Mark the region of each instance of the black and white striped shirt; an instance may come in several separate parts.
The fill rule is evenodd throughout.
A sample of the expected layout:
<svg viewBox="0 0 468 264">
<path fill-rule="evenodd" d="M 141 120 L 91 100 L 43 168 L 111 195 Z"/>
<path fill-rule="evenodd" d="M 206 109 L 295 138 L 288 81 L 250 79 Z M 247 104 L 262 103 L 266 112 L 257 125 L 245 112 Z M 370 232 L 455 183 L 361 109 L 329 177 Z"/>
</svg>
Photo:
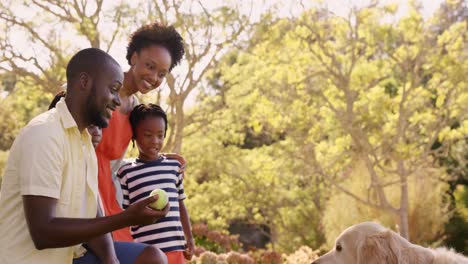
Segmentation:
<svg viewBox="0 0 468 264">
<path fill-rule="evenodd" d="M 185 249 L 185 239 L 180 217 L 179 201 L 186 198 L 183 186 L 183 175 L 178 172 L 181 164 L 176 160 L 161 156 L 158 160 L 150 161 L 145 161 L 138 159 L 132 161 L 124 165 L 119 169 L 118 176 L 122 187 L 123 197 L 123 208 L 126 209 L 130 205 L 139 201 L 149 196 L 152 191 L 157 188 L 165 190 L 168 194 L 170 209 L 166 217 L 160 219 L 154 224 L 143 226 L 135 226 L 131 227 L 131 233 L 135 241 L 155 245 L 164 252 L 177 251 Z"/>
</svg>

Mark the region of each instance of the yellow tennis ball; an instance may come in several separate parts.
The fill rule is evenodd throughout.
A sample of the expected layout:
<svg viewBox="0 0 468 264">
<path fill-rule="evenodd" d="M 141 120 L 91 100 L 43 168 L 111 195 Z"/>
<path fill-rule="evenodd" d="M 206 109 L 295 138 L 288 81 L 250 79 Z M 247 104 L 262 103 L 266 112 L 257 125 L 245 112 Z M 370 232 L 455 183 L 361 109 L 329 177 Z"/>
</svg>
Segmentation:
<svg viewBox="0 0 468 264">
<path fill-rule="evenodd" d="M 162 210 L 168 203 L 168 198 L 167 194 L 164 190 L 160 189 L 156 189 L 152 191 L 149 196 L 153 196 L 157 194 L 158 194 L 159 198 L 154 202 L 148 205 L 150 207 L 156 210 Z"/>
</svg>

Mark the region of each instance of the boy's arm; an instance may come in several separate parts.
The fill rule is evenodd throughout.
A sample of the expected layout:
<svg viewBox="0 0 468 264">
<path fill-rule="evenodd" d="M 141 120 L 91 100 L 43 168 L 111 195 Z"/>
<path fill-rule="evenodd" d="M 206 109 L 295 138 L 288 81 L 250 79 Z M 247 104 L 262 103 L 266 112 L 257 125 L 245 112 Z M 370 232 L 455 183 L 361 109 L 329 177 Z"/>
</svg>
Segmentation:
<svg viewBox="0 0 468 264">
<path fill-rule="evenodd" d="M 102 264 L 118 264 L 119 262 L 116 255 L 112 238 L 110 233 L 105 234 L 94 238 L 86 243 L 96 256 L 100 259 Z M 98 206 L 97 213 L 96 217 L 103 217 L 103 215 L 99 205 Z"/>
<path fill-rule="evenodd" d="M 123 168 L 120 168 L 117 174 L 117 179 L 118 177 L 121 188 L 121 192 L 122 198 L 121 196 L 122 203 L 122 207 L 124 210 L 128 208 L 130 204 L 129 193 L 127 182 L 127 178 L 126 176 L 122 176 L 122 172 Z"/>
<path fill-rule="evenodd" d="M 50 197 L 29 195 L 23 195 L 23 203 L 25 216 L 30 234 L 37 249 L 68 247 L 89 241 L 97 237 L 110 232 L 127 226 L 138 225 L 148 225 L 165 216 L 169 210 L 169 205 L 162 211 L 158 211 L 148 208 L 149 204 L 156 201 L 158 197 L 157 195 L 146 198 L 134 204 L 121 213 L 115 215 L 97 218 L 66 218 L 56 217 L 55 213 L 58 200 Z"/>
<path fill-rule="evenodd" d="M 187 245 L 187 247 L 184 253 L 185 258 L 189 260 L 191 259 L 194 253 L 194 247 L 195 247 L 192 233 L 191 228 L 189 216 L 183 200 L 179 200 L 179 206 L 181 221 L 186 241 Z"/>
</svg>

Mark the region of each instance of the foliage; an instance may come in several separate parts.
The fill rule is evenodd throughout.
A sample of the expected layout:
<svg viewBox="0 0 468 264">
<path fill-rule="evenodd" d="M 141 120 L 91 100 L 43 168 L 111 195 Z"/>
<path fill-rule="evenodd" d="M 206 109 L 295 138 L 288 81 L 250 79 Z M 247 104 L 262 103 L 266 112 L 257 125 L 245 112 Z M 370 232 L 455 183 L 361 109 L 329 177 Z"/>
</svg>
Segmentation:
<svg viewBox="0 0 468 264">
<path fill-rule="evenodd" d="M 4 120 L 0 124 L 0 132 L 2 135 L 0 138 L 0 150 L 4 151 L 9 149 L 13 142 L 19 130 L 24 123 L 18 120 L 20 118 L 11 108 L 8 104 L 2 102 L 0 106 L 0 119 Z"/>
<path fill-rule="evenodd" d="M 468 70 L 466 47 L 467 35 L 466 23 L 455 20 L 440 27 L 436 18 L 425 21 L 416 5 L 411 5 L 407 17 L 384 19 L 394 15 L 394 9 L 379 5 L 372 5 L 361 9 L 353 9 L 348 17 L 338 17 L 321 8 L 311 9 L 295 19 L 279 20 L 268 27 L 268 34 L 258 31 L 254 42 L 247 50 L 225 55 L 224 64 L 211 74 L 213 89 L 200 96 L 200 105 L 194 111 L 204 124 L 186 128 L 190 134 L 183 151 L 188 156 L 192 178 L 187 184 L 196 191 L 191 193 L 190 208 L 195 221 L 203 221 L 216 228 L 225 228 L 236 219 L 268 225 L 271 231 L 272 247 L 289 252 L 305 244 L 316 248 L 315 243 L 323 241 L 324 222 L 320 223 L 322 212 L 331 207 L 324 204 L 332 193 L 341 193 L 340 199 L 357 201 L 361 210 L 359 220 L 380 212 L 391 226 L 398 225 L 403 236 L 426 243 L 437 242 L 449 215 L 441 194 L 447 190 L 443 183 L 455 175 L 446 174 L 438 159 L 445 156 L 450 147 L 467 136 L 467 81 L 463 73 Z M 349 171 L 360 162 L 366 178 L 361 189 L 350 189 Z M 419 182 L 426 182 L 439 191 L 418 193 Z M 432 219 L 418 208 L 432 207 L 439 218 Z M 269 140 L 245 144 L 258 135 L 269 135 Z M 347 211 L 349 202 L 335 204 L 334 210 Z M 430 233 L 419 228 L 429 224 Z"/>
<path fill-rule="evenodd" d="M 271 237 L 279 237 L 280 239 L 274 242 L 284 249 L 293 250 L 298 245 L 305 243 L 318 245 L 321 237 L 314 232 L 314 227 L 319 226 L 317 209 L 310 206 L 310 201 L 302 197 L 312 197 L 317 186 L 309 185 L 307 174 L 298 170 L 295 178 L 286 169 L 294 166 L 294 161 L 289 159 L 276 160 L 272 157 L 287 155 L 282 151 L 277 152 L 273 150 L 273 145 L 249 151 L 245 150 L 237 150 L 233 147 L 224 149 L 225 153 L 221 154 L 218 152 L 223 148 L 218 148 L 198 154 L 206 157 L 198 159 L 206 162 L 191 163 L 190 170 L 192 177 L 187 179 L 188 192 L 191 198 L 186 202 L 191 209 L 191 219 L 197 222 L 208 222 L 212 228 L 227 228 L 233 220 L 243 220 L 247 223 L 256 224 L 267 224 L 272 231 Z M 215 166 L 219 166 L 218 175 L 209 174 Z M 196 174 L 211 179 L 207 181 L 203 178 L 196 179 Z M 294 147 L 283 143 L 285 148 Z M 214 155 L 211 159 L 205 156 Z M 222 160 L 216 157 L 223 156 Z M 195 147 L 196 145 L 188 144 Z"/>
<path fill-rule="evenodd" d="M 457 209 L 461 216 L 468 220 L 468 187 L 464 186 L 458 186 L 458 187 L 455 193 L 457 208 Z"/>
<path fill-rule="evenodd" d="M 458 186 L 454 193 L 456 204 L 455 211 L 453 215 L 447 223 L 445 227 L 445 235 L 446 237 L 444 242 L 449 246 L 459 252 L 463 252 L 464 254 L 468 254 L 468 240 L 466 239 L 468 236 L 468 190 L 467 186 Z"/>
<path fill-rule="evenodd" d="M 1 151 L 0 149 L 0 186 L 1 188 L 1 183 L 3 175 L 6 165 L 6 164 L 8 157 L 8 151 Z"/>
<path fill-rule="evenodd" d="M 33 85 L 25 87 L 23 83 L 18 83 L 16 89 L 3 99 L 0 99 L 0 120 L 4 120 L 0 124 L 0 146 L 0 150 L 8 150 L 16 137 L 20 129 L 28 123 L 33 117 L 46 110 L 52 98 L 52 94 L 41 91 L 39 87 Z"/>
</svg>

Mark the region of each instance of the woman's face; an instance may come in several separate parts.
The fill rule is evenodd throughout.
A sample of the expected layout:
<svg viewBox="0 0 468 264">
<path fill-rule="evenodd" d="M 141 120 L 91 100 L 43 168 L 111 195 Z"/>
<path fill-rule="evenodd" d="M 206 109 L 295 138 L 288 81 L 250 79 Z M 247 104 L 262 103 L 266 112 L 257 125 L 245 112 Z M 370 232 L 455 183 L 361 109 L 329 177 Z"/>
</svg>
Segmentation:
<svg viewBox="0 0 468 264">
<path fill-rule="evenodd" d="M 130 71 L 133 76 L 133 84 L 140 93 L 145 94 L 159 87 L 168 73 L 172 62 L 170 54 L 168 50 L 162 46 L 158 45 L 152 45 L 142 49 L 138 52 L 134 52 L 131 58 L 131 65 Z"/>
</svg>

